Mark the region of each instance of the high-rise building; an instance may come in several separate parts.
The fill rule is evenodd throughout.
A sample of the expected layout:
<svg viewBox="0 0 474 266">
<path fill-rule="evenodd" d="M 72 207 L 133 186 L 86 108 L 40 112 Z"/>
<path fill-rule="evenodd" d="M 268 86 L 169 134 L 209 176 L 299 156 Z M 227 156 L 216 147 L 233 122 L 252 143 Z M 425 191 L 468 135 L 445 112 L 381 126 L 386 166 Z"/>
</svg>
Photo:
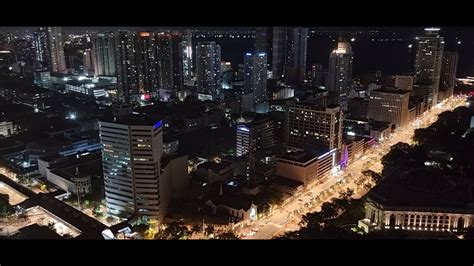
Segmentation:
<svg viewBox="0 0 474 266">
<path fill-rule="evenodd" d="M 154 124 L 145 123 L 143 121 L 128 119 L 117 119 L 117 121 L 100 121 L 99 125 L 101 142 L 103 146 L 102 152 L 106 205 L 109 213 L 115 215 L 130 215 L 136 213 L 152 216 L 158 216 L 162 210 L 160 207 L 161 182 L 160 169 L 161 158 L 163 154 L 163 141 L 161 121 L 158 121 Z"/>
<path fill-rule="evenodd" d="M 268 35 L 268 28 L 266 27 L 257 27 L 255 33 L 255 47 L 254 52 L 257 53 L 261 52 L 266 53 L 268 53 L 267 43 Z"/>
<path fill-rule="evenodd" d="M 191 32 L 188 28 L 183 39 L 182 45 L 183 53 L 182 51 L 183 57 L 183 65 L 182 63 L 183 69 L 184 83 L 189 84 L 193 84 L 193 59 L 192 38 L 192 34 Z"/>
<path fill-rule="evenodd" d="M 86 48 L 83 53 L 84 54 L 83 58 L 83 62 L 84 72 L 88 73 L 86 74 L 90 74 L 94 73 L 94 67 L 92 57 L 92 51 L 90 48 Z"/>
<path fill-rule="evenodd" d="M 221 75 L 220 71 L 221 53 L 221 49 L 219 45 L 212 41 L 213 42 L 201 42 L 197 44 L 196 49 L 196 65 L 197 87 L 199 93 L 210 96 L 213 100 L 220 99 L 221 95 Z"/>
<path fill-rule="evenodd" d="M 397 127 L 405 127 L 409 122 L 409 100 L 410 92 L 408 91 L 400 90 L 392 87 L 388 87 L 377 90 L 372 91 L 369 99 L 368 118 L 373 120 L 380 121 L 389 122 L 393 124 Z"/>
<path fill-rule="evenodd" d="M 315 64 L 314 66 L 313 64 L 311 71 L 312 85 L 316 87 L 326 87 L 328 76 L 328 71 L 323 69 L 323 66 L 320 64 Z"/>
<path fill-rule="evenodd" d="M 45 28 L 41 27 L 36 31 L 34 32 L 33 37 L 35 52 L 35 58 L 37 62 L 41 63 L 41 66 L 46 68 L 50 68 L 50 61 L 51 59 L 49 51 L 49 46 L 47 30 Z"/>
<path fill-rule="evenodd" d="M 35 60 L 35 50 L 33 44 L 29 40 L 23 39 L 18 39 L 16 40 L 15 41 L 15 52 L 16 58 L 18 62 L 23 62 L 21 63 L 28 66 L 32 66 L 32 65 Z"/>
<path fill-rule="evenodd" d="M 428 108 L 433 107 L 437 102 L 440 76 L 444 45 L 443 37 L 439 36 L 439 28 L 425 28 L 425 36 L 419 37 L 415 63 L 415 78 L 414 95 L 417 96 L 423 97 L 426 103 Z"/>
<path fill-rule="evenodd" d="M 248 161 L 246 175 L 253 177 L 254 172 L 257 161 L 263 158 L 265 149 L 271 148 L 275 145 L 274 130 L 274 124 L 273 120 L 266 118 L 257 120 L 247 124 L 242 124 L 237 126 L 236 137 L 236 146 L 237 156 L 248 156 L 247 163 Z"/>
<path fill-rule="evenodd" d="M 99 121 L 99 129 L 102 148 L 102 155 L 105 195 L 107 213 L 118 216 L 127 217 L 133 214 L 144 215 L 161 220 L 166 214 L 168 205 L 171 198 L 183 193 L 188 182 L 187 169 L 187 156 L 164 158 L 162 122 L 156 115 L 147 113 L 132 114 L 132 108 L 123 106 L 114 109 L 114 117 L 106 117 Z"/>
<path fill-rule="evenodd" d="M 352 65 L 353 57 L 351 45 L 345 41 L 339 40 L 336 49 L 331 52 L 329 56 L 328 83 L 328 89 L 330 93 L 330 99 L 332 103 L 341 105 L 343 111 L 347 111 L 347 97 L 351 87 L 352 73 Z"/>
<path fill-rule="evenodd" d="M 147 32 L 138 32 L 135 50 L 138 78 L 138 89 L 140 94 L 149 93 L 155 93 L 159 90 L 158 75 L 158 60 L 156 42 L 156 37 L 153 33 Z"/>
<path fill-rule="evenodd" d="M 274 27 L 273 30 L 272 57 L 272 74 L 274 78 L 280 79 L 284 77 L 284 69 L 285 61 L 287 50 L 287 31 L 286 27 Z"/>
<path fill-rule="evenodd" d="M 286 39 L 287 43 L 285 65 L 285 74 L 286 83 L 291 84 L 297 84 L 302 83 L 305 79 L 306 68 L 307 46 L 308 28 L 296 27 L 294 28 L 289 28 L 287 31 L 287 37 Z"/>
<path fill-rule="evenodd" d="M 161 98 L 166 101 L 175 97 L 176 93 L 182 89 L 183 85 L 183 66 L 182 35 L 175 33 L 163 33 L 156 36 L 157 44 L 158 74 L 160 93 Z M 166 96 L 162 93 L 168 94 Z"/>
<path fill-rule="evenodd" d="M 443 53 L 441 69 L 440 82 L 440 90 L 443 90 L 453 88 L 455 84 L 456 75 L 457 69 L 458 57 L 458 53 L 456 52 L 445 52 L 447 51 L 443 52 Z"/>
<path fill-rule="evenodd" d="M 254 90 L 255 104 L 263 103 L 268 101 L 267 84 L 267 54 L 262 52 L 255 54 L 253 60 L 253 78 L 252 78 Z"/>
<path fill-rule="evenodd" d="M 48 39 L 50 56 L 51 60 L 50 59 L 51 65 L 51 72 L 66 73 L 66 65 L 64 51 L 64 46 L 62 28 L 60 27 L 48 27 Z"/>
<path fill-rule="evenodd" d="M 244 57 L 244 92 L 247 93 L 254 92 L 254 103 L 257 104 L 265 102 L 268 100 L 267 89 L 267 54 L 262 52 L 254 54 L 250 53 L 246 53 Z"/>
<path fill-rule="evenodd" d="M 101 75 L 110 76 L 116 76 L 115 48 L 114 36 L 113 33 L 107 33 L 105 34 L 98 34 L 92 41 L 92 60 L 94 68 L 94 75 L 97 76 Z"/>
<path fill-rule="evenodd" d="M 171 58 L 172 58 L 173 72 L 173 89 L 174 93 L 183 89 L 184 82 L 183 67 L 183 52 L 181 48 L 182 46 L 183 38 L 181 34 L 177 33 L 172 33 L 171 35 L 172 51 L 173 52 Z"/>
<path fill-rule="evenodd" d="M 125 31 L 120 31 L 115 34 L 114 40 L 115 42 L 116 69 L 119 101 L 127 103 L 138 100 L 139 93 L 138 86 L 138 73 L 136 59 L 136 47 L 135 43 L 136 33 Z"/>
<path fill-rule="evenodd" d="M 249 93 L 253 91 L 253 73 L 254 61 L 254 57 L 252 53 L 246 53 L 244 56 L 244 93 Z"/>
<path fill-rule="evenodd" d="M 330 149 L 341 149 L 342 139 L 342 112 L 339 105 L 331 105 L 324 107 L 311 101 L 308 101 L 299 103 L 294 106 L 290 106 L 286 114 L 286 124 L 287 128 L 286 141 L 288 146 L 305 149 L 324 146 Z"/>
</svg>

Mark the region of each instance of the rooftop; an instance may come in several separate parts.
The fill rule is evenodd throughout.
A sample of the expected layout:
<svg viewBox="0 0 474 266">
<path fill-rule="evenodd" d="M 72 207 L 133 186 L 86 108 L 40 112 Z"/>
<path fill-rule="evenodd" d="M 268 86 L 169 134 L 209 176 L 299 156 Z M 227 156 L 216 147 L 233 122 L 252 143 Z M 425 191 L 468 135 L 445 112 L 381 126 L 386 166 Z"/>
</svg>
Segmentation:
<svg viewBox="0 0 474 266">
<path fill-rule="evenodd" d="M 317 146 L 319 147 L 315 147 L 312 149 L 308 149 L 304 151 L 292 152 L 290 152 L 278 157 L 279 158 L 283 159 L 297 162 L 302 163 L 306 163 L 316 158 L 326 155 L 326 154 L 331 152 L 328 148 L 321 146 Z"/>
<path fill-rule="evenodd" d="M 379 203 L 387 207 L 400 208 L 407 208 L 414 207 L 431 209 L 436 208 L 460 210 L 466 211 L 469 213 L 474 213 L 472 191 L 473 182 L 466 180 L 457 180 L 452 177 L 444 175 L 441 171 L 435 169 L 424 167 L 426 168 L 418 168 L 386 178 L 377 186 L 372 190 L 369 197 Z"/>
<path fill-rule="evenodd" d="M 19 229 L 21 239 L 51 239 L 56 240 L 61 239 L 63 238 L 59 235 L 53 230 L 46 226 L 41 226 L 37 224 L 33 224 L 26 227 Z"/>
<path fill-rule="evenodd" d="M 230 167 L 230 164 L 229 164 L 225 162 L 218 163 L 209 161 L 203 163 L 198 166 L 198 169 L 201 168 L 208 170 L 209 169 L 215 172 L 219 172 L 226 169 Z"/>
<path fill-rule="evenodd" d="M 411 92 L 409 91 L 400 89 L 393 87 L 382 87 L 382 88 L 371 91 L 374 92 L 389 93 L 398 94 L 408 94 Z"/>
</svg>

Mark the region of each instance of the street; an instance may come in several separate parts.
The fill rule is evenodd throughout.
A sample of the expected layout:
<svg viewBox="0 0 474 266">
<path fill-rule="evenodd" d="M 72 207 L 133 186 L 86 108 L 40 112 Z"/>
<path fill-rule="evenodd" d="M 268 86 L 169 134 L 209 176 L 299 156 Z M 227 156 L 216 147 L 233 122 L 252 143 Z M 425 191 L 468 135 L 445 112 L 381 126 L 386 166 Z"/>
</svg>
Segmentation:
<svg viewBox="0 0 474 266">
<path fill-rule="evenodd" d="M 349 188 L 354 190 L 353 198 L 359 198 L 365 195 L 368 190 L 357 181 L 364 179 L 362 172 L 366 170 L 371 170 L 375 172 L 380 173 L 383 167 L 381 162 L 381 158 L 390 151 L 391 146 L 399 142 L 404 142 L 412 145 L 412 138 L 416 129 L 428 127 L 437 120 L 438 115 L 443 112 L 452 110 L 460 106 L 465 105 L 466 99 L 464 96 L 454 96 L 435 106 L 404 128 L 397 129 L 389 138 L 367 150 L 358 160 L 351 163 L 345 169 L 322 184 L 318 184 L 314 183 L 307 186 L 303 193 L 292 197 L 266 217 L 257 222 L 249 228 L 245 228 L 239 232 L 243 239 L 270 239 L 282 233 L 299 229 L 299 224 L 304 214 L 311 212 L 318 211 L 324 202 L 327 202 Z M 367 183 L 370 180 L 363 180 Z"/>
</svg>

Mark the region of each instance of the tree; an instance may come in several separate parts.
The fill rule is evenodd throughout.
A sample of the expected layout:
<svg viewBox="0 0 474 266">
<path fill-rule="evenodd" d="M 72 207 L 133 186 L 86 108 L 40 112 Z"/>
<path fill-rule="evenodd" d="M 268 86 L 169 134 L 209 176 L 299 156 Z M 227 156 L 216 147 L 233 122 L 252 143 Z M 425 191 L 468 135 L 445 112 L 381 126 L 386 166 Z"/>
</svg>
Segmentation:
<svg viewBox="0 0 474 266">
<path fill-rule="evenodd" d="M 233 233 L 235 232 L 230 231 L 228 232 L 227 232 L 220 234 L 216 236 L 216 239 L 225 240 L 238 240 L 238 237 Z"/>
<path fill-rule="evenodd" d="M 165 229 L 159 231 L 157 235 L 159 239 L 177 240 L 186 239 L 190 237 L 192 233 L 184 224 L 183 222 L 178 221 L 174 221 L 168 224 L 167 224 Z"/>
<path fill-rule="evenodd" d="M 10 205 L 9 200 L 9 195 L 7 194 L 0 194 L 0 216 L 5 217 L 6 217 L 14 212 L 14 209 L 12 205 Z"/>
<path fill-rule="evenodd" d="M 213 225 L 207 225 L 205 229 L 205 235 L 208 236 L 212 236 L 210 235 L 214 234 L 215 229 Z"/>
<path fill-rule="evenodd" d="M 199 223 L 195 223 L 197 224 L 193 224 L 191 230 L 193 232 L 197 233 L 201 233 L 203 230 L 203 224 Z"/>
<path fill-rule="evenodd" d="M 369 179 L 374 183 L 377 185 L 383 180 L 383 176 L 371 170 L 365 170 L 367 171 L 363 171 L 362 173 L 365 177 Z"/>
</svg>

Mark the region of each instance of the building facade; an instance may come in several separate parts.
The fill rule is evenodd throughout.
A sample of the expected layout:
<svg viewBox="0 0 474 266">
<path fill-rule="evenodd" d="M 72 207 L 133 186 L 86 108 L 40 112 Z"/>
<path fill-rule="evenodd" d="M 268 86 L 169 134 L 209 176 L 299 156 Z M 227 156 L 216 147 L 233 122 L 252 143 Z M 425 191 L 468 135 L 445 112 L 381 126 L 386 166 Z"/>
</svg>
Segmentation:
<svg viewBox="0 0 474 266">
<path fill-rule="evenodd" d="M 326 107 L 322 107 L 309 102 L 307 103 L 303 102 L 294 106 L 290 106 L 286 114 L 287 128 L 286 133 L 287 146 L 301 148 L 305 149 L 309 147 L 323 145 L 331 149 L 338 148 L 340 151 L 342 142 L 342 111 L 338 105 L 333 105 Z"/>
<path fill-rule="evenodd" d="M 376 90 L 372 91 L 369 99 L 368 118 L 373 120 L 380 121 L 389 122 L 396 125 L 396 127 L 405 127 L 409 122 L 409 102 L 410 92 L 408 91 L 399 90 L 394 88 L 386 88 L 384 89 Z"/>
<path fill-rule="evenodd" d="M 352 82 L 352 64 L 353 58 L 352 49 L 351 45 L 347 42 L 340 40 L 338 44 L 336 49 L 332 51 L 329 57 L 328 82 L 327 82 L 331 100 L 332 103 L 341 105 L 342 110 L 346 111 L 348 107 L 347 106 L 347 100 L 348 94 L 350 90 Z"/>
<path fill-rule="evenodd" d="M 108 212 L 114 215 L 130 215 L 136 213 L 152 216 L 162 216 L 163 210 L 161 206 L 162 199 L 160 198 L 162 186 L 161 182 L 160 167 L 161 159 L 163 152 L 162 128 L 160 122 L 154 125 L 134 125 L 127 123 L 123 123 L 100 121 L 99 123 L 101 140 L 103 147 L 102 154 L 106 203 Z"/>
<path fill-rule="evenodd" d="M 113 33 L 106 33 L 104 34 L 98 34 L 92 41 L 92 63 L 94 67 L 94 76 L 100 76 L 104 75 L 107 76 L 116 76 L 115 48 L 115 44 L 114 37 Z"/>
<path fill-rule="evenodd" d="M 196 47 L 196 66 L 197 88 L 199 93 L 211 96 L 213 100 L 221 98 L 221 75 L 220 70 L 221 54 L 221 50 L 220 46 L 214 42 L 199 42 Z"/>
<path fill-rule="evenodd" d="M 426 28 L 424 36 L 419 37 L 415 63 L 415 80 L 414 95 L 417 96 L 423 97 L 429 109 L 437 104 L 438 92 L 440 77 L 443 53 L 444 45 L 444 38 L 438 35 L 439 29 L 437 28 Z"/>
<path fill-rule="evenodd" d="M 51 72 L 64 73 L 66 72 L 66 65 L 64 51 L 64 42 L 63 38 L 64 38 L 61 27 L 48 27 L 47 30 L 48 40 L 49 46 L 50 60 Z"/>
</svg>

